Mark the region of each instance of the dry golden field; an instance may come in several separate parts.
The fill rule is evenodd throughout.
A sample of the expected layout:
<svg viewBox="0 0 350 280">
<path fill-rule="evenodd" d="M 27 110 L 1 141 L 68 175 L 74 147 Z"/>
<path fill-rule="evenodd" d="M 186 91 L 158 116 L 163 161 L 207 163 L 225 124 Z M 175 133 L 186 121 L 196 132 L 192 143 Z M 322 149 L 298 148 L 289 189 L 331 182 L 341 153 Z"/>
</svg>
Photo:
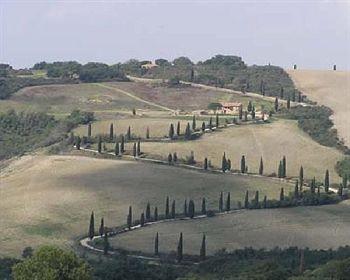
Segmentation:
<svg viewBox="0 0 350 280">
<path fill-rule="evenodd" d="M 243 200 L 246 189 L 250 190 L 252 197 L 256 189 L 272 198 L 279 197 L 280 188 L 284 187 L 287 191 L 294 189 L 292 185 L 265 178 L 253 178 L 246 176 L 225 176 L 221 174 L 201 173 L 196 171 L 159 165 L 119 160 L 99 159 L 81 156 L 72 156 L 25 156 L 12 162 L 9 166 L 2 170 L 0 180 L 0 195 L 1 199 L 0 208 L 1 216 L 0 239 L 0 256 L 9 255 L 18 256 L 26 245 L 35 247 L 45 244 L 55 244 L 66 247 L 71 246 L 78 236 L 87 234 L 90 213 L 94 209 L 96 216 L 96 225 L 103 215 L 107 225 L 113 226 L 125 223 L 129 205 L 133 206 L 135 218 L 139 218 L 141 211 L 144 211 L 148 200 L 153 206 L 158 205 L 160 215 L 164 211 L 166 195 L 177 201 L 178 211 L 182 211 L 184 199 L 195 199 L 197 206 L 204 195 L 208 201 L 208 208 L 217 208 L 220 191 L 231 191 L 232 201 Z"/>
<path fill-rule="evenodd" d="M 348 245 L 350 232 L 350 202 L 346 201 L 336 205 L 309 207 L 302 207 L 279 209 L 253 210 L 241 210 L 234 213 L 203 219 L 159 223 L 116 236 L 109 239 L 112 246 L 116 248 L 120 247 L 125 249 L 150 253 L 154 253 L 154 238 L 157 231 L 159 235 L 159 251 L 168 253 L 176 250 L 180 231 L 183 232 L 184 244 L 184 254 L 199 254 L 202 238 L 202 234 L 206 234 L 207 253 L 212 254 L 225 247 L 228 251 L 246 247 L 273 249 L 277 246 L 282 247 L 297 246 L 302 248 L 307 247 L 314 249 L 328 249 Z"/>
<path fill-rule="evenodd" d="M 346 145 L 350 147 L 350 71 L 339 71 L 303 70 L 289 70 L 288 73 L 293 80 L 298 89 L 302 91 L 310 99 L 321 105 L 324 105 L 331 108 L 334 112 L 334 122 L 340 137 L 344 139 Z"/>
</svg>

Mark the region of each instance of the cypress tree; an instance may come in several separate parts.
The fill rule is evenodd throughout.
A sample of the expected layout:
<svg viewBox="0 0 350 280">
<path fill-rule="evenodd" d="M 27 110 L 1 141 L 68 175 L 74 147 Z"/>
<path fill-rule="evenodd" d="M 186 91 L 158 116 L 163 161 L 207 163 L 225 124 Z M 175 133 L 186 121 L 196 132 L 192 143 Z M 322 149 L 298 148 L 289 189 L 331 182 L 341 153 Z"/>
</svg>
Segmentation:
<svg viewBox="0 0 350 280">
<path fill-rule="evenodd" d="M 125 151 L 125 139 L 123 134 L 121 137 L 120 152 L 122 155 Z"/>
<path fill-rule="evenodd" d="M 246 169 L 245 157 L 246 156 L 242 155 L 241 160 L 241 173 L 245 173 Z"/>
<path fill-rule="evenodd" d="M 281 188 L 280 195 L 280 201 L 284 201 L 284 188 Z"/>
<path fill-rule="evenodd" d="M 184 205 L 184 216 L 187 217 L 188 215 L 188 209 L 187 204 L 187 200 L 185 200 Z"/>
<path fill-rule="evenodd" d="M 129 206 L 129 212 L 127 218 L 127 224 L 129 229 L 131 228 L 132 224 L 132 208 L 133 207 Z"/>
<path fill-rule="evenodd" d="M 255 119 L 255 108 L 254 106 L 251 113 L 252 119 Z"/>
<path fill-rule="evenodd" d="M 192 124 L 192 130 L 195 131 L 196 129 L 196 120 L 195 115 L 193 115 Z"/>
<path fill-rule="evenodd" d="M 183 257 L 183 235 L 181 231 L 178 244 L 177 249 L 177 261 L 180 263 L 182 261 Z"/>
<path fill-rule="evenodd" d="M 247 111 L 250 112 L 252 111 L 252 102 L 250 101 L 248 102 Z"/>
<path fill-rule="evenodd" d="M 92 211 L 90 218 L 89 231 L 88 235 L 91 240 L 93 238 L 95 234 L 94 221 L 94 212 Z"/>
<path fill-rule="evenodd" d="M 191 219 L 194 218 L 195 212 L 195 205 L 193 200 L 190 200 L 189 203 L 188 212 L 189 216 Z"/>
<path fill-rule="evenodd" d="M 168 155 L 168 164 L 170 165 L 172 163 L 173 157 L 172 159 L 172 155 L 170 152 Z"/>
<path fill-rule="evenodd" d="M 327 193 L 329 190 L 329 184 L 330 186 L 329 179 L 329 173 L 328 168 L 326 171 L 324 183 L 325 192 Z"/>
<path fill-rule="evenodd" d="M 190 72 L 190 82 L 193 82 L 194 80 L 194 72 L 193 67 Z"/>
<path fill-rule="evenodd" d="M 208 160 L 206 157 L 204 160 L 204 170 L 207 170 L 208 168 Z"/>
<path fill-rule="evenodd" d="M 185 134 L 185 139 L 189 140 L 190 138 L 191 140 L 191 132 L 190 125 L 188 122 L 186 127 Z"/>
<path fill-rule="evenodd" d="M 267 197 L 265 194 L 263 201 L 263 208 L 267 208 Z"/>
<path fill-rule="evenodd" d="M 223 212 L 223 192 L 220 193 L 219 204 L 219 212 Z"/>
<path fill-rule="evenodd" d="M 159 208 L 155 207 L 154 212 L 154 221 L 158 221 L 158 209 Z"/>
<path fill-rule="evenodd" d="M 166 200 L 166 204 L 165 215 L 166 219 L 169 219 L 169 197 L 167 196 Z"/>
<path fill-rule="evenodd" d="M 90 122 L 88 125 L 88 131 L 87 135 L 88 133 L 88 138 L 91 138 L 92 133 L 90 132 L 92 131 L 91 127 L 92 129 L 91 124 Z"/>
<path fill-rule="evenodd" d="M 136 157 L 137 153 L 136 143 L 134 143 L 133 146 L 133 156 Z"/>
<path fill-rule="evenodd" d="M 99 136 L 98 141 L 98 153 L 101 153 L 102 151 L 102 143 L 101 136 Z"/>
<path fill-rule="evenodd" d="M 277 112 L 279 107 L 278 98 L 277 97 L 275 98 L 274 107 L 275 111 Z"/>
<path fill-rule="evenodd" d="M 119 143 L 120 142 L 116 141 L 115 146 L 115 155 L 118 156 L 119 154 Z"/>
<path fill-rule="evenodd" d="M 283 166 L 282 161 L 279 162 L 278 173 L 278 178 L 282 178 L 283 176 Z"/>
<path fill-rule="evenodd" d="M 300 275 L 303 274 L 303 273 L 305 269 L 305 261 L 304 254 L 304 250 L 302 250 L 304 249 L 300 250 L 300 260 L 299 269 L 299 273 Z"/>
<path fill-rule="evenodd" d="M 140 222 L 141 227 L 143 227 L 145 223 L 145 217 L 144 213 L 141 213 Z"/>
<path fill-rule="evenodd" d="M 289 111 L 290 107 L 290 101 L 291 101 L 289 97 L 288 96 L 287 103 L 287 108 Z"/>
<path fill-rule="evenodd" d="M 79 150 L 80 150 L 81 144 L 81 140 L 80 136 L 77 136 L 76 141 L 76 149 Z"/>
<path fill-rule="evenodd" d="M 343 188 L 346 188 L 347 187 L 347 183 L 348 179 L 347 174 L 343 174 L 342 179 L 342 184 Z"/>
<path fill-rule="evenodd" d="M 230 211 L 231 209 L 231 204 L 230 193 L 229 191 L 227 195 L 226 206 L 226 211 Z"/>
<path fill-rule="evenodd" d="M 176 163 L 178 158 L 177 155 L 177 154 L 175 151 L 173 154 L 173 162 Z"/>
<path fill-rule="evenodd" d="M 137 143 L 137 154 L 135 155 L 140 156 L 141 154 L 141 152 L 140 139 Z"/>
<path fill-rule="evenodd" d="M 101 221 L 99 231 L 100 236 L 102 237 L 104 233 L 104 218 L 101 218 Z"/>
<path fill-rule="evenodd" d="M 286 176 L 286 158 L 287 157 L 283 156 L 282 163 L 282 177 L 285 178 Z"/>
<path fill-rule="evenodd" d="M 294 198 L 297 199 L 299 198 L 299 187 L 298 180 L 296 180 L 294 192 Z"/>
<path fill-rule="evenodd" d="M 202 127 L 201 128 L 203 133 L 205 130 L 206 126 L 204 120 L 202 123 Z"/>
<path fill-rule="evenodd" d="M 109 250 L 109 245 L 108 236 L 106 232 L 104 235 L 104 240 L 103 244 L 104 250 L 104 255 L 107 255 Z"/>
<path fill-rule="evenodd" d="M 178 121 L 177 126 L 177 134 L 179 137 L 181 133 L 180 126 L 180 121 Z"/>
<path fill-rule="evenodd" d="M 132 113 L 135 117 L 136 113 L 136 109 L 134 107 L 132 110 Z"/>
<path fill-rule="evenodd" d="M 205 234 L 203 234 L 201 246 L 200 253 L 200 258 L 203 262 L 205 260 L 206 256 L 206 238 Z"/>
<path fill-rule="evenodd" d="M 131 128 L 129 125 L 127 132 L 127 140 L 131 140 Z"/>
<path fill-rule="evenodd" d="M 212 124 L 212 117 L 210 117 L 209 122 L 209 129 L 212 129 L 213 125 Z"/>
<path fill-rule="evenodd" d="M 243 114 L 243 110 L 241 105 L 239 108 L 239 120 L 242 120 Z"/>
<path fill-rule="evenodd" d="M 216 117 L 216 128 L 219 128 L 219 116 L 217 112 Z"/>
<path fill-rule="evenodd" d="M 173 139 L 174 135 L 174 128 L 173 124 L 170 124 L 169 131 L 169 138 L 172 139 Z"/>
<path fill-rule="evenodd" d="M 247 209 L 249 208 L 249 193 L 247 189 L 245 196 L 244 204 L 244 208 Z"/>
<path fill-rule="evenodd" d="M 259 175 L 263 175 L 263 168 L 264 170 L 263 164 L 263 160 L 261 156 L 261 158 L 259 168 Z"/>
<path fill-rule="evenodd" d="M 157 231 L 155 238 L 154 249 L 154 253 L 157 257 L 159 254 L 159 235 Z"/>
<path fill-rule="evenodd" d="M 259 206 L 259 191 L 256 191 L 254 200 L 254 204 L 255 208 L 258 208 Z"/>
<path fill-rule="evenodd" d="M 244 111 L 244 120 L 245 122 L 248 121 L 248 112 L 246 111 Z"/>
<path fill-rule="evenodd" d="M 298 101 L 300 104 L 303 100 L 301 92 L 298 92 Z"/>
<path fill-rule="evenodd" d="M 150 204 L 148 201 L 146 208 L 146 222 L 149 222 L 151 219 L 151 213 Z"/>
<path fill-rule="evenodd" d="M 176 214 L 175 201 L 176 200 L 173 200 L 171 210 L 171 215 L 172 219 L 175 219 Z"/>
<path fill-rule="evenodd" d="M 229 170 L 230 172 L 231 168 L 231 160 L 229 159 L 227 159 L 227 170 Z"/>
<path fill-rule="evenodd" d="M 110 126 L 109 138 L 111 142 L 114 138 L 114 132 L 113 123 L 111 123 Z"/>
<path fill-rule="evenodd" d="M 202 207 L 201 212 L 204 216 L 206 213 L 206 202 L 205 198 L 202 198 Z"/>
<path fill-rule="evenodd" d="M 304 181 L 304 177 L 303 166 L 300 167 L 299 175 L 300 191 L 301 192 L 302 192 Z"/>
<path fill-rule="evenodd" d="M 284 89 L 281 85 L 280 92 L 280 98 L 283 99 L 284 97 Z"/>
<path fill-rule="evenodd" d="M 149 127 L 147 127 L 146 132 L 146 139 L 149 139 L 150 138 L 150 134 Z"/>
<path fill-rule="evenodd" d="M 316 183 L 315 177 L 314 177 L 311 182 L 311 188 L 310 186 L 311 193 L 315 193 Z"/>
<path fill-rule="evenodd" d="M 223 173 L 225 173 L 225 172 L 227 168 L 227 163 L 225 154 L 224 152 L 222 159 L 222 168 L 221 168 Z"/>
</svg>

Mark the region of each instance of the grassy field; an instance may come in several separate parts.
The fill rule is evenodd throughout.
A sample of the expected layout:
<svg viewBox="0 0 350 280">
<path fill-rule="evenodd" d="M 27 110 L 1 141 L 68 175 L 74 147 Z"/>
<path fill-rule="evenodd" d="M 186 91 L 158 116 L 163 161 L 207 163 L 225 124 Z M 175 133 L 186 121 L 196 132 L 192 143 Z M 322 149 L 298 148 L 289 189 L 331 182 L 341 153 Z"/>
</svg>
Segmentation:
<svg viewBox="0 0 350 280">
<path fill-rule="evenodd" d="M 262 155 L 264 162 L 264 174 L 271 174 L 273 171 L 277 173 L 279 160 L 285 155 L 287 159 L 287 176 L 298 176 L 300 166 L 303 165 L 304 169 L 304 173 L 307 178 L 311 178 L 315 175 L 318 180 L 323 180 L 326 169 L 329 169 L 331 176 L 331 182 L 339 183 L 339 178 L 334 169 L 335 162 L 343 157 L 341 153 L 335 149 L 319 145 L 306 134 L 299 129 L 295 121 L 285 120 L 279 120 L 269 124 L 259 125 L 245 125 L 228 128 L 221 131 L 210 134 L 206 134 L 199 139 L 194 141 L 179 142 L 171 143 L 142 143 L 142 151 L 151 154 L 167 156 L 169 152 L 177 152 L 178 156 L 184 158 L 194 151 L 195 159 L 202 162 L 206 156 L 211 160 L 213 164 L 220 167 L 223 153 L 226 152 L 226 156 L 231 159 L 233 168 L 239 169 L 241 156 L 245 155 L 249 170 L 253 172 L 257 172 L 259 167 L 260 158 Z"/>
<path fill-rule="evenodd" d="M 184 199 L 194 199 L 197 205 L 204 195 L 208 201 L 208 208 L 218 207 L 218 200 L 220 191 L 231 191 L 231 201 L 243 200 L 246 189 L 250 190 L 252 195 L 255 190 L 260 190 L 262 195 L 278 198 L 281 186 L 288 192 L 293 186 L 266 178 L 253 178 L 246 176 L 224 176 L 220 174 L 200 173 L 196 171 L 159 165 L 141 163 L 130 161 L 100 159 L 78 156 L 26 156 L 13 162 L 1 172 L 0 195 L 1 199 L 0 208 L 1 216 L 0 239 L 0 255 L 19 255 L 25 246 L 36 246 L 46 244 L 55 244 L 68 247 L 72 245 L 73 241 L 76 237 L 87 233 L 90 211 L 95 210 L 97 226 L 102 215 L 108 225 L 113 226 L 125 223 L 129 205 L 133 206 L 135 218 L 139 218 L 140 212 L 144 211 L 148 200 L 153 206 L 158 205 L 159 214 L 164 213 L 166 195 L 177 201 L 178 209 L 182 212 Z"/>
<path fill-rule="evenodd" d="M 289 70 L 288 73 L 293 80 L 299 90 L 300 90 L 309 97 L 308 98 L 316 102 L 321 105 L 324 105 L 331 108 L 334 112 L 334 122 L 340 137 L 344 139 L 346 145 L 350 147 L 350 118 L 349 114 L 350 110 L 349 103 L 350 105 L 350 71 L 335 71 L 305 70 Z"/>
<path fill-rule="evenodd" d="M 212 254 L 223 248 L 230 250 L 247 247 L 262 248 L 287 247 L 291 246 L 306 247 L 314 249 L 325 249 L 348 245 L 350 232 L 350 202 L 346 201 L 340 204 L 324 206 L 258 210 L 240 210 L 235 213 L 199 220 L 169 222 L 152 225 L 108 239 L 112 246 L 125 248 L 131 250 L 139 250 L 150 253 L 154 253 L 154 238 L 157 231 L 159 235 L 159 252 L 165 252 L 176 251 L 180 230 L 184 234 L 184 254 L 198 254 L 201 245 L 202 233 L 206 234 L 207 246 L 207 253 Z"/>
</svg>

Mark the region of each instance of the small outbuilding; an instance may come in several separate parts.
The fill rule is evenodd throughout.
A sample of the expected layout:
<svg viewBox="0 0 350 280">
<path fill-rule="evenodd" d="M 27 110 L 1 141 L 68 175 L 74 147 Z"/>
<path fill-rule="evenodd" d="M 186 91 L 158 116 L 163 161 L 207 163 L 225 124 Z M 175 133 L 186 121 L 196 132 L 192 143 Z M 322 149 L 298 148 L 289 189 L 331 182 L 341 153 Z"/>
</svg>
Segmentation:
<svg viewBox="0 0 350 280">
<path fill-rule="evenodd" d="M 221 103 L 221 109 L 223 114 L 238 114 L 242 108 L 242 103 L 238 102 L 225 102 Z"/>
</svg>

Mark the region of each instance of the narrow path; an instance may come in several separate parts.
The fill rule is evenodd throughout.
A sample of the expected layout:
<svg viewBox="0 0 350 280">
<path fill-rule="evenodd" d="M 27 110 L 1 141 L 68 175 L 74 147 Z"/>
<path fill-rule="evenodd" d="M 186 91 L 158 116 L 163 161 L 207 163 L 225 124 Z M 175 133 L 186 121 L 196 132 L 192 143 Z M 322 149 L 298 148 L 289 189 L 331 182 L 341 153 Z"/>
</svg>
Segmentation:
<svg viewBox="0 0 350 280">
<path fill-rule="evenodd" d="M 115 86 L 110 86 L 103 84 L 99 83 L 95 83 L 94 85 L 112 90 L 116 91 L 125 95 L 131 98 L 149 105 L 152 106 L 153 106 L 166 111 L 174 112 L 174 110 L 170 108 L 154 103 L 143 99 L 139 97 L 134 95 L 133 93 L 120 89 Z"/>
</svg>

